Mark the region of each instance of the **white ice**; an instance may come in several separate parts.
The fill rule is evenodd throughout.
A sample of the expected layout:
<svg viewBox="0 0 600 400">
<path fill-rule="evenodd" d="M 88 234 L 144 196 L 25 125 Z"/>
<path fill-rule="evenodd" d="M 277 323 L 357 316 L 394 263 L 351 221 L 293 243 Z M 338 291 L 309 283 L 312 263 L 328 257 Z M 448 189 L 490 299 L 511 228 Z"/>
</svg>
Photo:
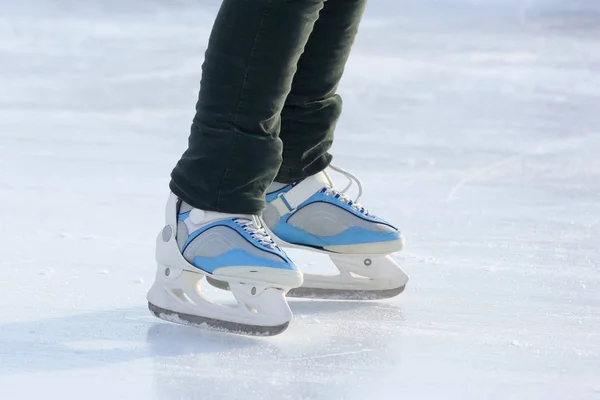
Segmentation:
<svg viewBox="0 0 600 400">
<path fill-rule="evenodd" d="M 219 0 L 2 0 L 0 8 L 0 399 L 586 399 L 600 399 L 600 5 L 594 0 L 372 0 L 340 91 L 346 102 L 333 151 L 337 163 L 361 176 L 366 190 L 363 203 L 375 213 L 399 224 L 407 236 L 407 249 L 395 258 L 412 277 L 405 294 L 392 300 L 375 302 L 290 301 L 295 317 L 288 331 L 276 338 L 249 338 L 168 324 L 149 316 L 144 297 L 154 275 L 154 238 L 161 227 L 169 173 L 185 146 L 197 93 L 203 52 Z M 327 268 L 320 257 L 292 252 L 300 266 L 313 270 Z"/>
</svg>

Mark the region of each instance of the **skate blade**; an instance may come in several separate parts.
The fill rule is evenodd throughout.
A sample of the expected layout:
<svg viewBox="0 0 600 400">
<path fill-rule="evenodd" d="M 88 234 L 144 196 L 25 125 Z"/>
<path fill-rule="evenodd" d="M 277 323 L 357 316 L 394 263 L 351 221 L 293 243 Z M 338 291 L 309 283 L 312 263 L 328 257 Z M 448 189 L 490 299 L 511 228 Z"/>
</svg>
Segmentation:
<svg viewBox="0 0 600 400">
<path fill-rule="evenodd" d="M 241 334 L 245 335 L 262 336 L 272 336 L 280 334 L 286 330 L 289 325 L 289 321 L 281 325 L 275 326 L 264 326 L 250 325 L 227 321 L 220 320 L 166 310 L 153 304 L 148 301 L 148 308 L 152 314 L 158 318 L 166 321 L 194 327 L 208 327 L 215 330 L 224 332 Z"/>
<path fill-rule="evenodd" d="M 317 299 L 342 300 L 376 300 L 392 298 L 401 294 L 405 290 L 406 285 L 397 288 L 381 290 L 354 290 L 332 289 L 301 287 L 292 289 L 288 292 L 287 297 Z"/>
<path fill-rule="evenodd" d="M 397 288 L 378 290 L 364 290 L 330 289 L 303 287 L 292 289 L 287 293 L 287 297 L 301 298 L 318 299 L 343 300 L 376 300 L 392 298 L 401 294 L 405 289 L 407 285 L 403 285 Z M 219 289 L 225 290 L 229 290 L 229 286 L 227 282 L 217 280 L 207 275 L 206 279 L 211 285 Z"/>
</svg>

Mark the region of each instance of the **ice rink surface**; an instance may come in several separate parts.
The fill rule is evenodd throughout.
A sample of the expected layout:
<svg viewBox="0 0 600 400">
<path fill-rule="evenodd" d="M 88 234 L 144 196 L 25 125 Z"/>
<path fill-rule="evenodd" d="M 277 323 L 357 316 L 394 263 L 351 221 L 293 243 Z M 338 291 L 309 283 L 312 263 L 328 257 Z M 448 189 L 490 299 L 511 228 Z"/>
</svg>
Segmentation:
<svg viewBox="0 0 600 400">
<path fill-rule="evenodd" d="M 154 239 L 161 227 L 170 170 L 184 149 L 198 89 L 203 52 L 219 1 L 97 0 L 0 0 L 0 398 L 5 399 L 522 399 L 600 400 L 600 5 L 591 0 L 375 0 L 371 2 L 340 90 L 346 104 L 333 152 L 337 163 L 359 175 L 366 189 L 363 202 L 373 212 L 399 224 L 407 237 L 407 249 L 394 257 L 412 278 L 405 293 L 394 300 L 362 303 L 290 300 L 295 317 L 288 331 L 275 338 L 249 338 L 168 324 L 149 316 L 144 297 L 154 275 Z M 331 268 L 320 256 L 291 252 L 300 267 L 313 271 Z"/>
</svg>

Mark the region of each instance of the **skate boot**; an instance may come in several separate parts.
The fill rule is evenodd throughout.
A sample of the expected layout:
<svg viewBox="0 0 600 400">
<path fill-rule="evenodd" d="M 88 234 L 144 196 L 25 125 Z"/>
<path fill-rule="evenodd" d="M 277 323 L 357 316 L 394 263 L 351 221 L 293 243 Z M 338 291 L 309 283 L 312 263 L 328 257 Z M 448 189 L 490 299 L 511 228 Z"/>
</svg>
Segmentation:
<svg viewBox="0 0 600 400">
<path fill-rule="evenodd" d="M 166 206 L 166 225 L 158 236 L 156 250 L 157 270 L 156 279 L 147 296 L 149 309 L 157 317 L 168 321 L 190 325 L 205 325 L 221 330 L 257 335 L 274 335 L 285 331 L 293 315 L 284 296 L 289 290 L 301 286 L 303 279 L 302 274 L 268 234 L 257 216 L 225 214 L 195 209 L 177 199 L 172 193 Z M 210 302 L 202 291 L 205 276 L 226 283 L 238 304 L 233 306 Z"/>
<path fill-rule="evenodd" d="M 269 231 L 277 243 L 284 247 L 299 248 L 328 254 L 340 273 L 336 276 L 304 274 L 304 284 L 299 288 L 291 290 L 287 295 L 293 297 L 329 298 L 340 299 L 376 299 L 392 297 L 402 293 L 409 277 L 398 267 L 389 254 L 402 250 L 404 246 L 404 237 L 396 228 L 384 220 L 371 214 L 357 202 L 362 192 L 361 183 L 356 177 L 336 166 L 329 167 L 348 178 L 348 185 L 341 191 L 336 190 L 330 177 L 326 172 L 322 172 L 291 185 L 273 184 L 267 196 L 267 206 L 262 216 Z M 346 193 L 353 183 L 358 184 L 358 197 L 353 201 Z"/>
</svg>

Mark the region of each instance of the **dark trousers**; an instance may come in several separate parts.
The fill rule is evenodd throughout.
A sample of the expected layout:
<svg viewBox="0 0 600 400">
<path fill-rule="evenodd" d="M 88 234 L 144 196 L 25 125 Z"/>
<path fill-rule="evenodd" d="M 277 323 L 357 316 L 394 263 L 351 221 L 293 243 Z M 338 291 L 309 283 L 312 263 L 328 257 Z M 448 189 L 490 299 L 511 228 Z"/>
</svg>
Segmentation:
<svg viewBox="0 0 600 400">
<path fill-rule="evenodd" d="M 203 67 L 200 92 L 187 149 L 171 174 L 170 189 L 179 197 L 196 208 L 221 212 L 259 214 L 265 206 L 264 194 L 271 181 L 290 183 L 322 171 L 331 161 L 330 149 L 336 123 L 341 113 L 342 101 L 336 93 L 367 0 L 224 0 L 211 33 Z"/>
</svg>

